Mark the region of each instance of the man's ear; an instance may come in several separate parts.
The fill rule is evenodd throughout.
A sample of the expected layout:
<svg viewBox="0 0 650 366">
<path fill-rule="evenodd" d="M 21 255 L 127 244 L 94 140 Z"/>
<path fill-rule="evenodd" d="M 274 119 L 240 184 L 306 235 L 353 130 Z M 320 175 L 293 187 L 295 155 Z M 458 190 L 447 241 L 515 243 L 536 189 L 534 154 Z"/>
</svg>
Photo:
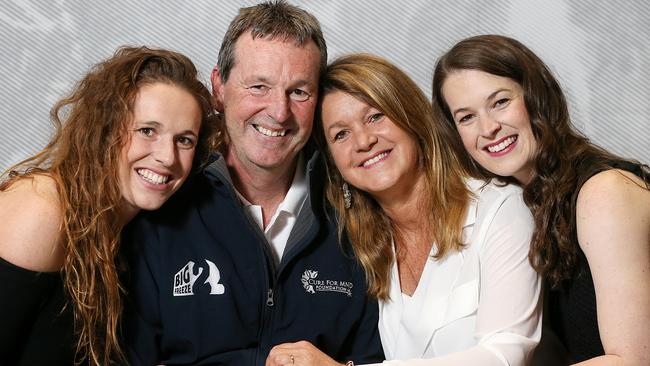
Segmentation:
<svg viewBox="0 0 650 366">
<path fill-rule="evenodd" d="M 224 112 L 223 91 L 224 87 L 224 83 L 222 80 L 220 72 L 217 66 L 215 66 L 212 71 L 211 74 L 212 94 L 213 100 L 215 107 L 218 112 L 222 113 Z"/>
</svg>

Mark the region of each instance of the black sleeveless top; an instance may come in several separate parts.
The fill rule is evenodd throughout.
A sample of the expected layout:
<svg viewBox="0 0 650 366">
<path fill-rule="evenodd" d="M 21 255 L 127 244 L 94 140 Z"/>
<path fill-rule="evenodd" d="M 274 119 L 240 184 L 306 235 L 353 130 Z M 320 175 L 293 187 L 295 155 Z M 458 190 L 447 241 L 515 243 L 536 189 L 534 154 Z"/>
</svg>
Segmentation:
<svg viewBox="0 0 650 366">
<path fill-rule="evenodd" d="M 579 257 L 576 275 L 564 282 L 558 289 L 548 290 L 547 295 L 548 315 L 551 327 L 565 347 L 572 364 L 603 355 L 604 351 L 598 328 L 595 291 L 590 269 L 585 256 L 576 242 L 579 252 Z M 619 169 L 628 171 L 642 178 L 645 176 L 641 165 L 619 161 L 608 164 L 611 169 Z M 607 169 L 607 168 L 594 172 L 594 175 Z"/>
<path fill-rule="evenodd" d="M 72 365 L 74 361 L 74 353 L 75 345 L 73 316 L 70 306 L 65 307 L 66 301 L 62 280 L 59 273 L 35 272 L 16 266 L 0 258 L 0 366 L 44 365 Z"/>
</svg>

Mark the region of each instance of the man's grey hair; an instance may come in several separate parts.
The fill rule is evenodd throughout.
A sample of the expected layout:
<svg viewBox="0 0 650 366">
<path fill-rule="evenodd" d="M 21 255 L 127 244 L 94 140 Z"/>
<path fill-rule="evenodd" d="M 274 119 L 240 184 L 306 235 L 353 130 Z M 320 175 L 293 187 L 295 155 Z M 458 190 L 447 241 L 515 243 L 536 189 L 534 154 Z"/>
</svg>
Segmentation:
<svg viewBox="0 0 650 366">
<path fill-rule="evenodd" d="M 320 52 L 320 78 L 325 74 L 327 65 L 327 47 L 318 20 L 311 14 L 306 11 L 283 0 L 273 0 L 240 9 L 238 14 L 230 24 L 222 42 L 217 63 L 222 82 L 226 82 L 235 63 L 235 43 L 245 32 L 249 32 L 253 38 L 260 38 L 294 40 L 297 45 L 303 45 L 310 40 L 314 41 Z"/>
</svg>

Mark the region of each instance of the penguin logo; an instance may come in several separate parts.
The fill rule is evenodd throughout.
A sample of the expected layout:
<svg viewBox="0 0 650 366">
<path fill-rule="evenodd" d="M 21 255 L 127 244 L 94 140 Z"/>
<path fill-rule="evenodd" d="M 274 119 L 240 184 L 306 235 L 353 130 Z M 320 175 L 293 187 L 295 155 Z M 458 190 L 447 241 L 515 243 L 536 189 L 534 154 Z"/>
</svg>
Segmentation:
<svg viewBox="0 0 650 366">
<path fill-rule="evenodd" d="M 216 265 L 212 262 L 206 259 L 207 265 L 208 263 L 209 273 L 208 277 L 203 284 L 209 284 L 211 289 L 210 292 L 211 295 L 219 295 L 224 294 L 225 290 L 224 285 L 219 283 L 220 279 L 220 272 Z"/>
</svg>

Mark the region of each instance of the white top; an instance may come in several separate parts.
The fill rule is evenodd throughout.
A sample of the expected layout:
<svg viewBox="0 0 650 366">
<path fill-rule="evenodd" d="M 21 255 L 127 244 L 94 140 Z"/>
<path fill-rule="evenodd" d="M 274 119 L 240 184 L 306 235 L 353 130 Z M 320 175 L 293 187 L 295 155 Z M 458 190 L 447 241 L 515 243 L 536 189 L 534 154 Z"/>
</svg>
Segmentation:
<svg viewBox="0 0 650 366">
<path fill-rule="evenodd" d="M 308 195 L 308 191 L 306 177 L 306 166 L 301 153 L 299 158 L 295 173 L 290 187 L 284 199 L 277 209 L 266 228 L 264 228 L 262 206 L 252 204 L 237 192 L 246 212 L 251 216 L 263 231 L 271 247 L 276 265 L 280 262 L 290 234 L 295 224 L 301 209 Z"/>
<path fill-rule="evenodd" d="M 413 296 L 405 298 L 401 292 L 397 264 L 392 264 L 390 301 L 380 302 L 379 331 L 387 360 L 383 365 L 510 365 L 525 365 L 541 336 L 541 281 L 528 262 L 529 245 L 533 228 L 533 220 L 529 210 L 524 204 L 520 187 L 513 186 L 498 186 L 471 179 L 466 183 L 475 196 L 470 205 L 463 228 L 462 236 L 465 246 L 461 252 L 449 254 L 441 260 L 429 258 Z"/>
</svg>

